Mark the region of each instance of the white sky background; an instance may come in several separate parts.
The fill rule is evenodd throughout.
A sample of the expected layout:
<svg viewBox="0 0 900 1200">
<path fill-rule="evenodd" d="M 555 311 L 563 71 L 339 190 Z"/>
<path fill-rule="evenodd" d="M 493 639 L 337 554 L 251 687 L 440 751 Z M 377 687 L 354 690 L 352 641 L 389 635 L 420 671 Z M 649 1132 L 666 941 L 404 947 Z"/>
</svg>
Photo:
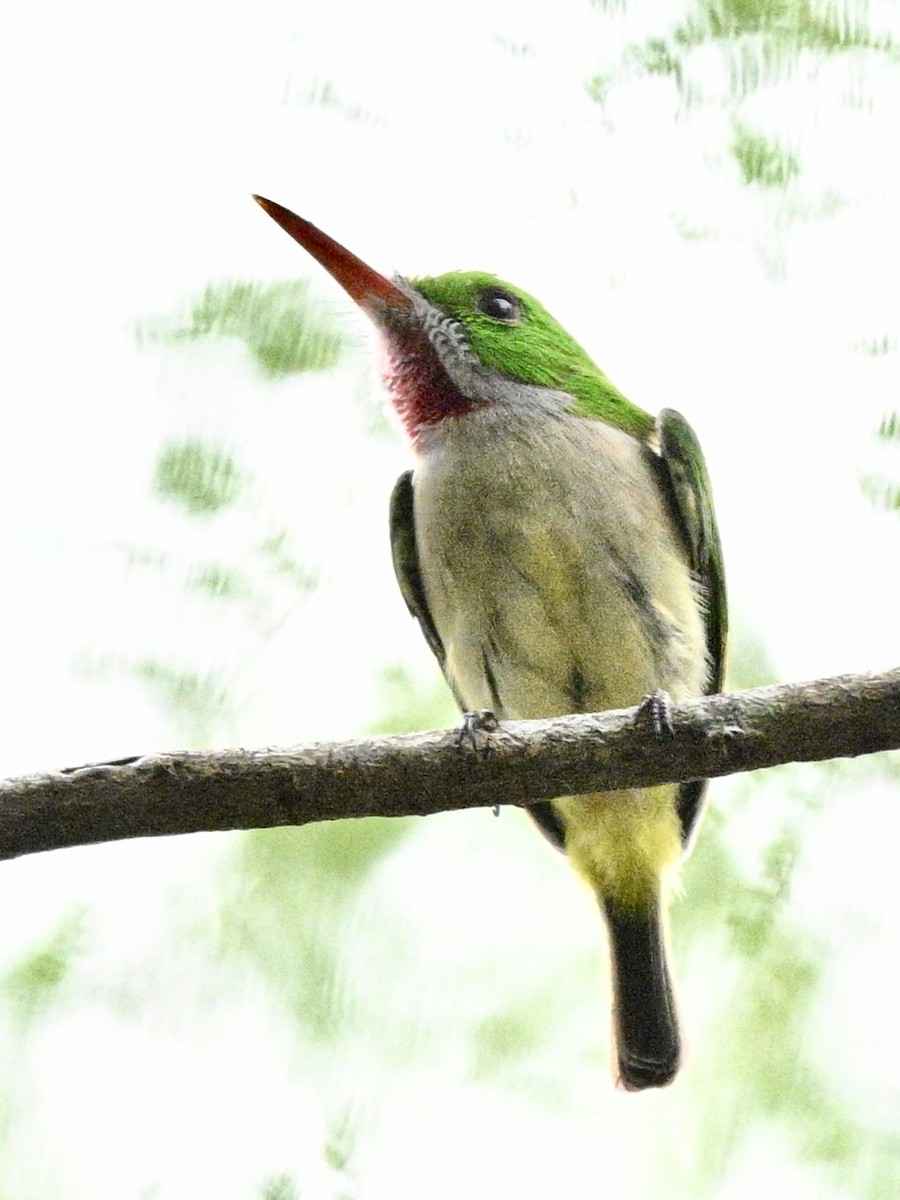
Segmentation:
<svg viewBox="0 0 900 1200">
<path fill-rule="evenodd" d="M 547 4 L 465 0 L 442 10 L 407 1 L 231 5 L 167 0 L 142 13 L 114 4 L 19 6 L 0 52 L 7 183 L 0 198 L 0 260 L 3 264 L 5 436 L 0 444 L 0 546 L 7 582 L 0 596 L 1 770 L 6 774 L 182 744 L 185 735 L 147 691 L 106 666 L 130 655 L 223 672 L 237 699 L 216 740 L 245 745 L 354 734 L 378 713 L 373 671 L 401 660 L 427 680 L 434 668 L 395 595 L 385 537 L 387 491 L 407 458 L 401 441 L 368 440 L 362 406 L 343 403 L 368 387 L 368 358 L 348 359 L 331 374 L 264 384 L 241 346 L 209 343 L 180 352 L 135 346 L 133 323 L 179 310 L 210 281 L 305 276 L 349 328 L 363 328 L 335 287 L 248 198 L 259 191 L 309 217 L 380 269 L 416 274 L 471 267 L 493 270 L 536 293 L 638 404 L 682 409 L 700 433 L 713 476 L 737 626 L 760 636 L 780 679 L 880 668 L 899 661 L 897 518 L 875 511 L 858 488 L 863 472 L 899 469 L 872 437 L 880 417 L 898 407 L 899 353 L 865 357 L 853 342 L 900 336 L 900 167 L 895 146 L 900 73 L 871 55 L 847 55 L 735 105 L 722 62 L 707 50 L 691 64 L 704 99 L 685 112 L 669 78 L 615 84 L 603 109 L 586 95 L 586 79 L 619 63 L 623 46 L 663 30 L 660 6 L 609 17 L 576 0 Z M 250 986 L 215 1012 L 224 1058 L 170 1030 L 125 1035 L 99 1007 L 61 1016 L 21 1072 L 25 1109 L 18 1198 L 45 1197 L 63 1181 L 72 1200 L 137 1195 L 159 1163 L 160 1197 L 250 1195 L 269 1161 L 313 1162 L 321 1098 L 291 1064 L 288 1032 L 259 1018 L 268 1001 Z M 66 853 L 2 866 L 0 896 L 17 918 L 0 933 L 2 959 L 11 963 L 78 901 L 93 914 L 91 970 L 133 976 L 172 935 L 172 899 L 194 878 L 201 921 L 225 838 Z M 364 1196 L 500 1194 L 496 1180 L 473 1193 L 465 1154 L 434 1176 L 444 1123 L 467 1130 L 501 1172 L 506 1142 L 523 1163 L 518 1196 L 546 1195 L 563 1172 L 585 1178 L 598 1109 L 558 1123 L 559 1158 L 538 1154 L 548 1127 L 527 1102 L 500 1122 L 490 1098 L 457 1096 L 418 1133 L 423 1175 L 415 1178 L 411 1148 L 380 1130 Z M 306 604 L 276 592 L 253 628 L 187 603 L 177 568 L 213 556 L 247 564 L 253 546 L 279 521 L 325 582 Z M 223 442 L 252 473 L 252 501 L 224 523 L 191 523 L 150 496 L 153 464 L 165 439 L 198 434 Z M 384 912 L 433 886 L 424 922 L 438 919 L 440 886 L 455 890 L 453 833 L 428 833 L 385 866 Z M 729 148 L 733 116 L 796 153 L 802 174 L 786 191 L 743 188 Z M 859 828 L 838 816 L 799 885 L 805 912 L 829 886 L 838 845 L 852 872 Z M 897 834 L 894 796 L 870 801 L 883 838 L 867 847 L 866 878 L 885 881 L 864 912 L 896 906 L 889 848 Z M 532 953 L 519 921 L 523 894 L 500 903 L 490 854 L 482 883 L 471 886 L 500 912 L 479 937 Z M 168 553 L 176 566 L 166 576 L 123 568 L 123 546 Z M 577 923 L 582 899 L 563 876 L 533 884 Z M 202 1012 L 204 982 L 171 950 L 189 1008 Z M 167 1114 L 147 1169 L 147 1125 L 138 1104 Z M 209 1114 L 208 1145 L 177 1136 L 198 1110 Z M 628 1113 L 615 1128 L 623 1145 L 642 1136 L 641 1119 Z M 423 1119 L 415 1077 L 402 1095 L 412 1124 Z M 131 1129 L 118 1161 L 99 1129 Z M 621 1196 L 637 1186 L 623 1157 Z"/>
</svg>

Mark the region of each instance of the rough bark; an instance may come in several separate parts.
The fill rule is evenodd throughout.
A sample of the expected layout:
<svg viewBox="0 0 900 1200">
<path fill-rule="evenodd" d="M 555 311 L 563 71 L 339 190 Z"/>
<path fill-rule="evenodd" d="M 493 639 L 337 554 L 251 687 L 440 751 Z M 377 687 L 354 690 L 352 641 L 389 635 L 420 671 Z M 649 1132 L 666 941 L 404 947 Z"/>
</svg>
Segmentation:
<svg viewBox="0 0 900 1200">
<path fill-rule="evenodd" d="M 722 694 L 670 705 L 671 728 L 655 729 L 649 706 L 548 720 L 503 722 L 496 730 L 461 738 L 459 730 L 271 749 L 152 754 L 0 782 L 0 859 L 69 846 L 136 837 L 294 825 L 346 817 L 422 815 L 477 806 L 531 803 L 554 796 L 727 775 L 793 762 L 847 757 L 900 748 L 900 668 L 885 673 L 842 677 Z"/>
</svg>

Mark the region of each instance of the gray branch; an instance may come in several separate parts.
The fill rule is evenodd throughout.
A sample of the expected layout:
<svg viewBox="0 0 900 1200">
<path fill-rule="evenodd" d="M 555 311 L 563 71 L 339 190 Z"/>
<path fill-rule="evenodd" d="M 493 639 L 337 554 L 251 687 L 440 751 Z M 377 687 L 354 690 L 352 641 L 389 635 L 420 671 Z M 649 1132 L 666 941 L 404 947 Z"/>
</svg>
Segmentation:
<svg viewBox="0 0 900 1200">
<path fill-rule="evenodd" d="M 154 754 L 0 782 L 0 858 L 125 838 L 282 826 L 347 817 L 422 815 L 479 806 L 532 803 L 555 796 L 720 776 L 794 762 L 855 756 L 900 748 L 900 668 L 882 674 L 850 675 L 800 684 L 772 686 L 671 704 L 671 729 L 656 730 L 647 706 L 557 719 L 503 722 L 496 731 L 461 738 L 459 730 L 271 749 Z"/>
</svg>

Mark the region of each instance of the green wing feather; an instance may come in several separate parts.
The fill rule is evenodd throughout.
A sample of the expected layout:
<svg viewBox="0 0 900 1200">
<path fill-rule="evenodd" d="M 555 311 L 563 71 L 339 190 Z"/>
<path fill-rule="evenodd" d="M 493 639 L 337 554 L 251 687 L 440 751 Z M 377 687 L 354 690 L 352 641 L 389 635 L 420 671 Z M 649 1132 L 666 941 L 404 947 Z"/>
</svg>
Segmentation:
<svg viewBox="0 0 900 1200">
<path fill-rule="evenodd" d="M 428 644 L 443 671 L 445 667 L 446 654 L 430 613 L 419 563 L 416 541 L 414 516 L 413 473 L 410 469 L 399 477 L 392 493 L 390 503 L 390 535 L 394 570 L 402 596 L 410 612 L 417 620 Z"/>
<path fill-rule="evenodd" d="M 712 500 L 711 486 L 703 455 L 694 431 L 683 417 L 673 409 L 665 409 L 659 415 L 657 422 L 659 452 L 664 478 L 689 554 L 692 571 L 703 592 L 705 629 L 710 668 L 705 693 L 720 691 L 724 677 L 727 634 L 727 602 L 722 553 Z M 683 841 L 686 845 L 700 813 L 706 781 L 686 783 L 679 790 L 678 809 Z"/>
</svg>

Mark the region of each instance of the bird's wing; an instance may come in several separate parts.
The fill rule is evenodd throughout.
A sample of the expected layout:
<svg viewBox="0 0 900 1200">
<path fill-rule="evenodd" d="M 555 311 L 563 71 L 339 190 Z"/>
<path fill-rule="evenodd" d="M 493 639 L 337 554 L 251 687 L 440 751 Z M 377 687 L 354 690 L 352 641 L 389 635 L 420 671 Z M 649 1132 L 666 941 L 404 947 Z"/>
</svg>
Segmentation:
<svg viewBox="0 0 900 1200">
<path fill-rule="evenodd" d="M 727 633 L 727 602 L 722 553 L 712 500 L 710 481 L 699 442 L 687 421 L 677 411 L 666 409 L 659 414 L 657 425 L 660 458 L 663 468 L 664 479 L 676 517 L 687 547 L 692 571 L 703 592 L 703 612 L 710 669 L 705 690 L 706 694 L 720 691 L 723 682 Z M 706 781 L 694 781 L 680 786 L 678 808 L 683 843 L 687 844 L 700 812 Z"/>
<path fill-rule="evenodd" d="M 394 570 L 402 596 L 411 614 L 417 619 L 427 642 L 444 672 L 446 661 L 445 651 L 429 610 L 419 562 L 415 531 L 413 491 L 413 471 L 408 471 L 400 476 L 392 492 L 390 503 L 390 535 Z"/>
</svg>

